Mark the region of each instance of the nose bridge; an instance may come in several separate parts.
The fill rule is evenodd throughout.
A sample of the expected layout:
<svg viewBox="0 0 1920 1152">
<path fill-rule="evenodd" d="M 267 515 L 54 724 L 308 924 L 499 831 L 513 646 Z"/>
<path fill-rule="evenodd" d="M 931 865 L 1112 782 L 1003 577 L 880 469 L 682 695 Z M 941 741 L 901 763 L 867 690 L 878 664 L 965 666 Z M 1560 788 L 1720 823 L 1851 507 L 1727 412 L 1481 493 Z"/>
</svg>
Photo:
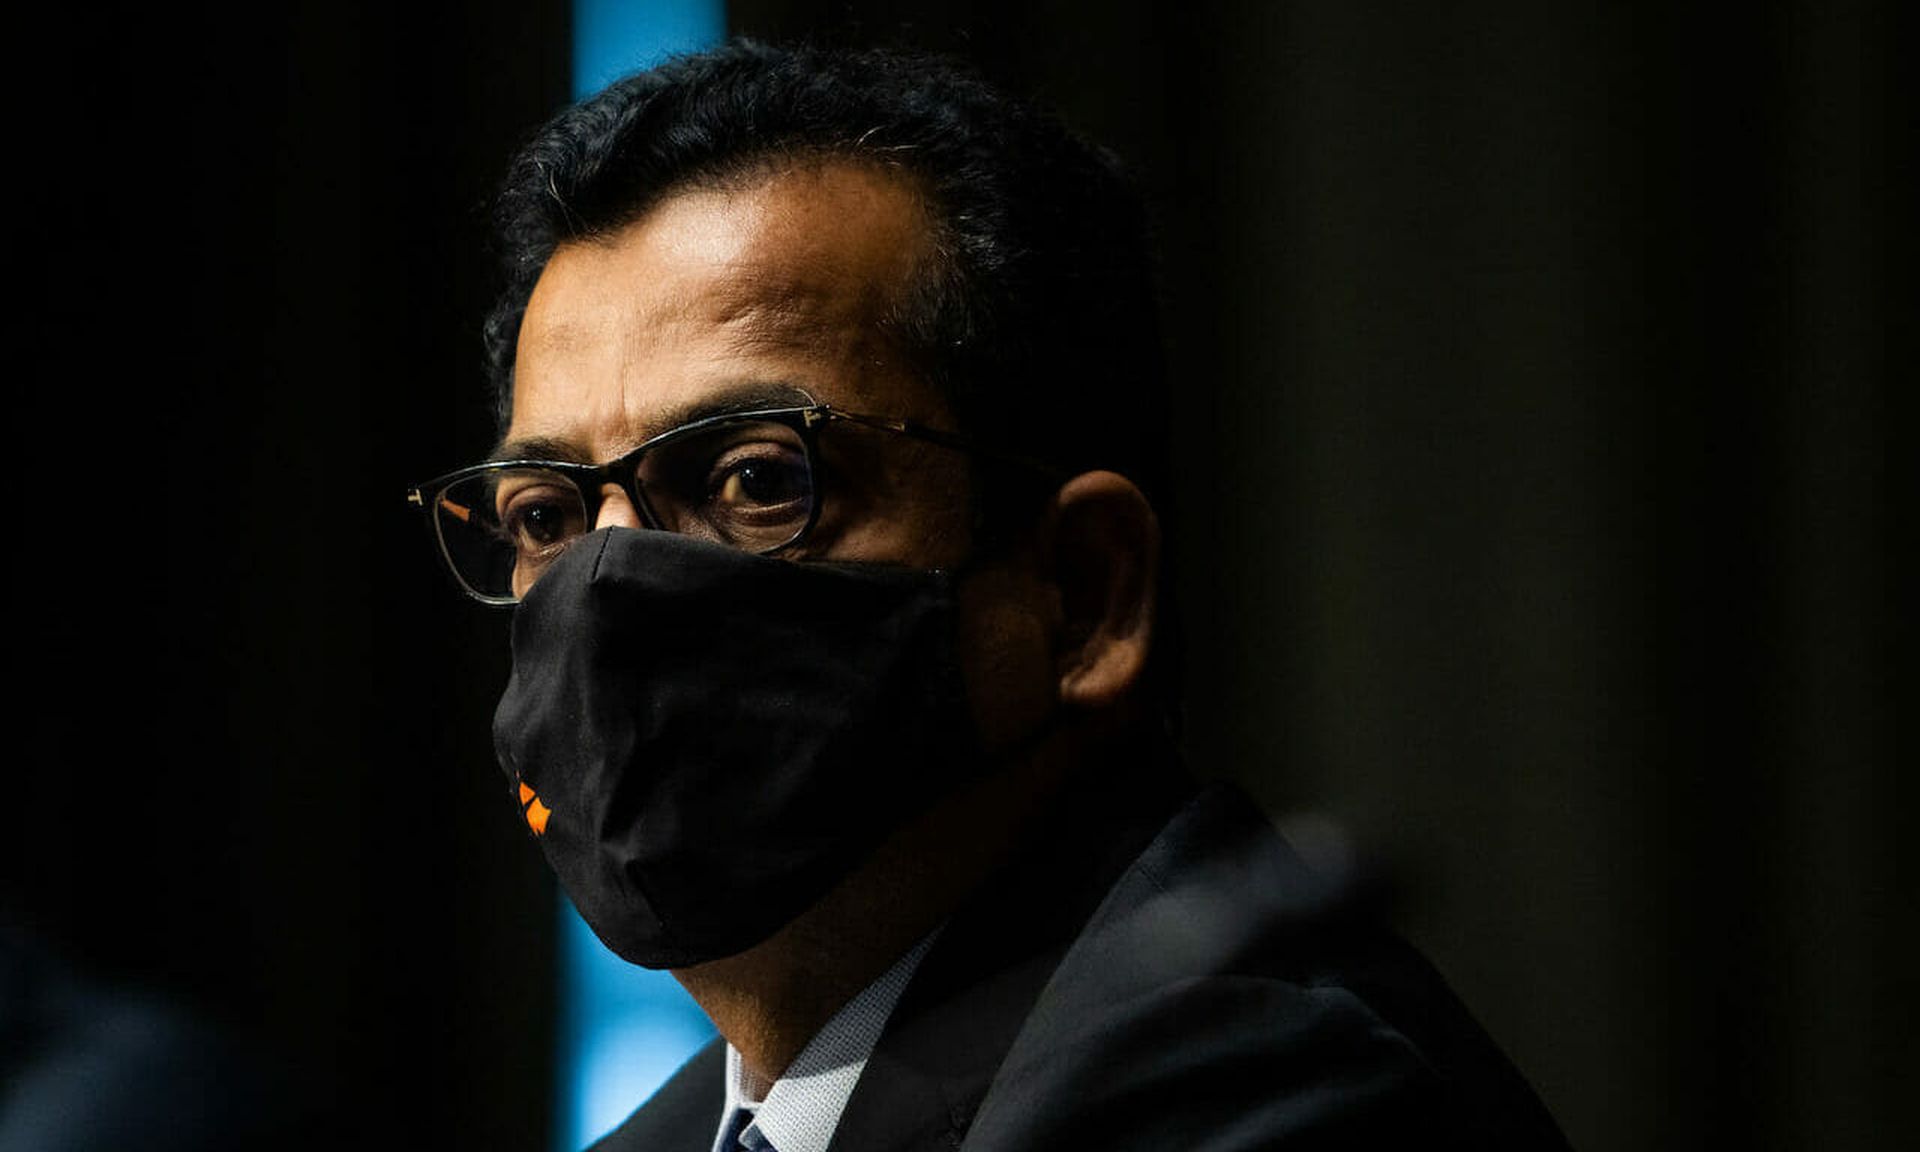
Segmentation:
<svg viewBox="0 0 1920 1152">
<path fill-rule="evenodd" d="M 646 526 L 644 520 L 627 492 L 618 484 L 608 481 L 602 484 L 598 494 L 599 503 L 594 518 L 593 528 L 622 527 L 638 529 Z"/>
</svg>

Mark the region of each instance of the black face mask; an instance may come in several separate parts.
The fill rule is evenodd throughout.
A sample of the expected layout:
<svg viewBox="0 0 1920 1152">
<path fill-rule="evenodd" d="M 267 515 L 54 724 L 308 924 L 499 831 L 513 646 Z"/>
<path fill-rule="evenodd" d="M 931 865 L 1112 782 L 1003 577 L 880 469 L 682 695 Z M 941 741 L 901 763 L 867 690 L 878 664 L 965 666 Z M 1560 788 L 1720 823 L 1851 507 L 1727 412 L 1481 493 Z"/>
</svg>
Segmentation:
<svg viewBox="0 0 1920 1152">
<path fill-rule="evenodd" d="M 956 613 L 951 575 L 858 565 L 799 563 L 753 555 L 665 532 L 613 528 L 580 538 L 541 578 L 517 608 L 512 630 L 513 672 L 493 721 L 496 750 L 554 871 L 589 925 L 616 954 L 645 967 L 680 967 L 732 955 L 764 940 L 825 894 L 900 825 L 982 770 L 954 648 Z"/>
</svg>

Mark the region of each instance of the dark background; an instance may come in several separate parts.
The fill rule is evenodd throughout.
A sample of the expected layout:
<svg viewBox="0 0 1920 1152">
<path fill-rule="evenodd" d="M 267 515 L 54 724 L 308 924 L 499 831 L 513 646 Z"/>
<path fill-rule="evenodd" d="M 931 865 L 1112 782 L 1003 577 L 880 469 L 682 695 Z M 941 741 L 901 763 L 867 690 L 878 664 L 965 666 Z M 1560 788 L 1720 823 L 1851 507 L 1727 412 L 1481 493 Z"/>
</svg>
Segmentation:
<svg viewBox="0 0 1920 1152">
<path fill-rule="evenodd" d="M 932 2 L 900 4 L 735 0 L 736 30 L 906 41 L 967 53 L 998 78 L 1041 95 L 1136 164 L 1162 223 L 1175 390 L 1178 543 L 1195 765 L 1248 783 L 1277 814 L 1329 816 L 1395 881 L 1398 921 L 1451 978 L 1583 1148 L 1898 1148 L 1913 1136 L 1913 847 L 1904 594 L 1913 576 L 1894 546 L 1915 523 L 1892 445 L 1911 431 L 1913 264 L 1896 241 L 1913 203 L 1894 4 L 1481 4 Z M 19 451 L 10 540 L 13 763 L 3 914 L 68 976 L 170 1002 L 228 1030 L 268 1105 L 282 1144 L 535 1149 L 549 1132 L 553 890 L 492 765 L 486 719 L 504 672 L 504 624 L 449 592 L 402 490 L 488 447 L 477 330 L 488 292 L 480 209 L 513 146 L 567 95 L 565 5 L 501 1 L 67 14 L 20 30 L 8 86 L 13 273 L 10 439 Z"/>
</svg>

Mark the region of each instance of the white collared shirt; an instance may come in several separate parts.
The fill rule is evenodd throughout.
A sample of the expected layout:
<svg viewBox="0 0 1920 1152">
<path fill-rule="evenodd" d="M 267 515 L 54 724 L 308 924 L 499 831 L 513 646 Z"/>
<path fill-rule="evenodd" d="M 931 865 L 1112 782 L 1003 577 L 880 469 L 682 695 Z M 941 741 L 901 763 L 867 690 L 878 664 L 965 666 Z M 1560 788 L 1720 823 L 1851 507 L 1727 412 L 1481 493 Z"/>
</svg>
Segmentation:
<svg viewBox="0 0 1920 1152">
<path fill-rule="evenodd" d="M 728 1044 L 726 1055 L 726 1104 L 713 1152 L 733 1152 L 770 1143 L 775 1152 L 824 1152 L 891 1012 L 935 937 L 936 931 L 902 956 L 891 968 L 841 1008 L 795 1058 L 779 1079 L 768 1086 L 747 1070 L 737 1050 Z M 744 1112 L 746 1124 L 735 1119 L 736 1112 Z"/>
</svg>

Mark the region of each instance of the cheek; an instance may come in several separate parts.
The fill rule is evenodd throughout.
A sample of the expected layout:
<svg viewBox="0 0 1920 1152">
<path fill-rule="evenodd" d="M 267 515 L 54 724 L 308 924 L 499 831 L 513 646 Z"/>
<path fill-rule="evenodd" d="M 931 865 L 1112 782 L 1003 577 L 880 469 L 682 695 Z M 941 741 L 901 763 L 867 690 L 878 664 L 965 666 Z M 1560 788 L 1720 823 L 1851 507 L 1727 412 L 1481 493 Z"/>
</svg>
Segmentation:
<svg viewBox="0 0 1920 1152">
<path fill-rule="evenodd" d="M 1058 679 L 1052 655 L 1059 610 L 1043 589 L 1019 576 L 998 571 L 976 573 L 963 584 L 959 595 L 960 627 L 958 654 L 978 734 L 989 753 L 1011 748 L 1033 735 L 1057 707 Z"/>
<path fill-rule="evenodd" d="M 891 462 L 886 481 L 892 504 L 892 518 L 911 539 L 907 546 L 917 567 L 956 567 L 971 555 L 972 496 L 965 457 L 951 451 L 897 440 L 894 447 L 908 449 Z"/>
<path fill-rule="evenodd" d="M 971 497 L 964 459 L 951 452 L 932 454 L 898 450 L 913 446 L 870 436 L 857 446 L 892 451 L 864 456 L 834 451 L 823 445 L 822 511 L 806 555 L 897 564 L 924 569 L 954 567 L 970 555 Z"/>
</svg>

